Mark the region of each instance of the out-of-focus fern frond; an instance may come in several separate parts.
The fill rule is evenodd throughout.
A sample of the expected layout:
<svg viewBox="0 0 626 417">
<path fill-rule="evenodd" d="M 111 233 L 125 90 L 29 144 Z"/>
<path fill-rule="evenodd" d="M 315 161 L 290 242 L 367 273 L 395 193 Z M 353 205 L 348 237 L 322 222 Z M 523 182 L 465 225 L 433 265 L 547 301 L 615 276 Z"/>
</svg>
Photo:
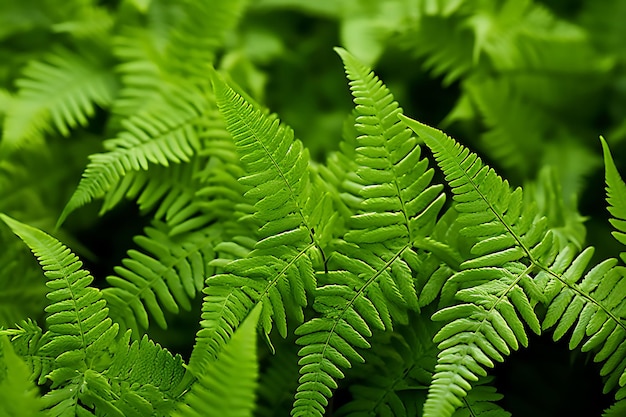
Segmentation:
<svg viewBox="0 0 626 417">
<path fill-rule="evenodd" d="M 97 54 L 79 53 L 64 49 L 48 54 L 42 61 L 31 61 L 23 71 L 23 76 L 16 81 L 18 91 L 12 102 L 4 121 L 2 147 L 9 151 L 20 148 L 53 128 L 66 137 L 70 130 L 78 126 L 85 126 L 95 111 L 95 106 L 105 107 L 109 105 L 116 93 L 117 85 L 107 60 Z"/>
<path fill-rule="evenodd" d="M 147 170 L 150 164 L 168 166 L 173 163 L 188 162 L 200 147 L 196 127 L 204 122 L 205 113 L 211 105 L 204 92 L 192 89 L 188 90 L 181 86 L 169 96 L 167 102 L 152 111 L 134 116 L 123 122 L 124 131 L 119 134 L 117 138 L 108 140 L 105 144 L 108 152 L 90 155 L 90 161 L 77 188 L 64 209 L 57 224 L 62 223 L 71 212 L 93 200 L 102 196 L 122 178 L 127 171 Z"/>
<path fill-rule="evenodd" d="M 27 366 L 24 362 L 14 351 L 7 337 L 5 336 L 0 336 L 0 415 L 7 416 L 34 417 L 43 417 L 43 405 L 36 386 L 32 382 L 30 378 L 30 372 Z"/>
</svg>

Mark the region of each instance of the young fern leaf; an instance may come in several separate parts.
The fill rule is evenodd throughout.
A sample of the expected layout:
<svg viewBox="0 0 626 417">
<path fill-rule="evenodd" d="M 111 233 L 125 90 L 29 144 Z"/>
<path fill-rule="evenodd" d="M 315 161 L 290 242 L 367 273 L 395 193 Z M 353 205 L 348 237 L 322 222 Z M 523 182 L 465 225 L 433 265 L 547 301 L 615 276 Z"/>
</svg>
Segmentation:
<svg viewBox="0 0 626 417">
<path fill-rule="evenodd" d="M 48 314 L 46 320 L 48 330 L 45 335 L 46 343 L 41 346 L 38 353 L 43 356 L 55 358 L 53 369 L 47 376 L 52 382 L 51 391 L 43 397 L 46 406 L 51 408 L 51 415 L 82 415 L 96 403 L 113 416 L 122 416 L 121 411 L 111 405 L 106 396 L 106 392 L 101 392 L 103 378 L 99 373 L 106 364 L 107 351 L 117 335 L 119 325 L 113 323 L 108 316 L 108 309 L 100 291 L 89 286 L 93 279 L 86 270 L 81 269 L 82 263 L 70 250 L 55 239 L 41 231 L 12 219 L 1 213 L 0 218 L 22 239 L 37 257 L 48 280 L 46 284 L 50 290 L 47 297 L 51 302 L 45 310 Z"/>
<path fill-rule="evenodd" d="M 455 208 L 459 213 L 457 220 L 462 226 L 461 234 L 474 240 L 470 253 L 472 257 L 461 264 L 461 271 L 453 275 L 444 286 L 443 292 L 452 291 L 459 303 L 442 309 L 433 315 L 433 319 L 448 322 L 434 338 L 441 350 L 424 410 L 425 417 L 450 417 L 476 381 L 487 373 L 484 368 L 494 366 L 494 361 L 502 361 L 511 351 L 527 345 L 528 341 L 525 325 L 539 335 L 541 327 L 533 307 L 541 297 L 541 292 L 531 277 L 531 273 L 549 268 L 557 254 L 545 218 L 540 218 L 534 205 L 524 203 L 521 187 L 512 192 L 509 185 L 475 155 L 442 132 L 400 115 L 402 120 L 422 138 L 432 151 L 455 195 Z"/>
<path fill-rule="evenodd" d="M 13 99 L 4 122 L 2 146 L 9 150 L 20 148 L 23 144 L 38 138 L 41 134 L 54 128 L 64 136 L 68 136 L 71 129 L 79 126 L 87 126 L 88 118 L 94 115 L 96 105 L 103 107 L 108 105 L 114 97 L 117 86 L 113 74 L 105 60 L 88 53 L 81 54 L 62 49 L 56 52 L 48 54 L 43 61 L 32 61 L 26 67 L 22 78 L 17 81 L 18 93 Z"/>
<path fill-rule="evenodd" d="M 323 279 L 322 285 L 317 289 L 314 307 L 321 315 L 301 325 L 295 332 L 299 337 L 297 343 L 303 346 L 300 352 L 301 377 L 292 412 L 293 416 L 322 416 L 339 378 L 345 377 L 342 370 L 364 360 L 355 348 L 369 348 L 368 337 L 372 336 L 372 330 L 392 329 L 394 322 L 407 323 L 407 310 L 419 308 L 411 267 L 411 260 L 416 256 L 413 250 L 434 225 L 444 200 L 441 186 L 429 186 L 434 171 L 428 168 L 426 160 L 421 160 L 416 138 L 396 119 L 401 110 L 391 94 L 373 72 L 344 50 L 336 49 L 344 62 L 356 106 L 356 129 L 362 135 L 357 138 L 356 169 L 353 181 L 343 182 L 347 190 L 356 197 L 358 210 L 347 225 L 351 228 L 336 245 L 336 251 L 329 259 L 330 272 Z"/>
<path fill-rule="evenodd" d="M 621 243 L 626 246 L 626 185 L 617 170 L 609 149 L 608 145 L 602 136 L 600 139 L 602 144 L 604 156 L 606 172 L 606 180 L 607 202 L 609 205 L 608 210 L 613 217 L 610 222 L 616 230 L 611 234 Z M 623 262 L 626 263 L 626 252 L 622 252 L 620 256 Z"/>
<path fill-rule="evenodd" d="M 294 140 L 293 131 L 280 123 L 275 116 L 268 116 L 256 109 L 221 80 L 217 74 L 213 72 L 213 83 L 218 106 L 233 137 L 247 174 L 238 180 L 249 189 L 244 195 L 254 205 L 254 212 L 248 218 L 258 226 L 258 240 L 253 251 L 245 258 L 235 260 L 223 266 L 223 273 L 207 279 L 206 297 L 203 305 L 202 324 L 189 366 L 194 372 L 202 368 L 201 363 L 214 357 L 218 349 L 248 313 L 250 308 L 259 303 L 263 305 L 260 322 L 265 334 L 269 334 L 274 325 L 284 338 L 287 333 L 287 316 L 301 323 L 304 318 L 303 308 L 307 305 L 307 293 L 311 293 L 316 285 L 310 254 L 318 252 L 316 240 L 321 238 L 314 230 L 324 230 L 329 225 L 328 212 L 332 213 L 330 202 L 316 187 L 310 186 L 308 153 L 299 140 Z M 210 303 L 215 300 L 220 307 Z"/>
<path fill-rule="evenodd" d="M 211 105 L 204 93 L 190 88 L 173 91 L 163 105 L 146 112 L 131 117 L 122 123 L 125 130 L 116 138 L 104 142 L 108 152 L 90 155 L 90 161 L 77 188 L 64 209 L 57 223 L 61 225 L 70 213 L 96 198 L 102 197 L 129 171 L 147 170 L 150 164 L 168 166 L 172 163 L 188 162 L 200 147 L 197 131 L 197 125 L 202 124 L 206 112 Z"/>
<path fill-rule="evenodd" d="M 257 325 L 261 312 L 262 305 L 257 305 L 234 333 L 229 341 L 219 354 L 215 361 L 204 370 L 198 380 L 192 387 L 190 392 L 183 399 L 174 417 L 197 417 L 212 416 L 235 417 L 252 417 L 254 408 L 259 370 L 257 355 Z"/>
</svg>

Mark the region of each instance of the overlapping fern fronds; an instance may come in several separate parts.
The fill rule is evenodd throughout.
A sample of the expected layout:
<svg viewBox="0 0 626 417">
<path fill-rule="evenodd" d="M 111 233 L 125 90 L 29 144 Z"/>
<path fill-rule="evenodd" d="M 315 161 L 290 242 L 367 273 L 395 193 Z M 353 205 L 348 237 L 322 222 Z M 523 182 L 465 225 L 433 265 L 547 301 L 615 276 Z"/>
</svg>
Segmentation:
<svg viewBox="0 0 626 417">
<path fill-rule="evenodd" d="M 259 323 L 267 335 L 274 326 L 283 337 L 287 334 L 287 316 L 301 322 L 304 318 L 303 309 L 308 303 L 307 294 L 312 292 L 316 285 L 310 255 L 321 251 L 318 242 L 329 227 L 332 210 L 326 197 L 311 184 L 308 152 L 304 150 L 300 141 L 293 138 L 293 131 L 279 122 L 274 116 L 268 116 L 248 103 L 214 74 L 213 81 L 217 102 L 235 142 L 247 175 L 238 180 L 249 190 L 244 195 L 254 206 L 254 212 L 247 217 L 258 229 L 258 240 L 253 251 L 244 259 L 236 259 L 223 266 L 223 273 L 207 279 L 206 297 L 203 306 L 202 323 L 189 367 L 195 371 L 202 368 L 202 364 L 216 355 L 220 347 L 249 312 L 250 308 L 259 303 L 263 305 Z"/>
<path fill-rule="evenodd" d="M 188 85 L 189 89 L 181 87 L 171 93 L 164 105 L 143 114 L 138 114 L 123 122 L 124 131 L 119 134 L 117 138 L 106 141 L 104 146 L 109 152 L 92 154 L 91 159 L 76 190 L 68 202 L 59 219 L 59 225 L 73 211 L 96 198 L 102 197 L 129 171 L 147 170 L 150 164 L 168 166 L 173 163 L 188 162 L 200 147 L 196 126 L 203 122 L 203 117 L 211 105 L 205 93 Z"/>
<path fill-rule="evenodd" d="M 173 355 L 165 349 L 151 341 L 146 336 L 129 344 L 131 332 L 127 332 L 117 343 L 118 348 L 110 366 L 103 374 L 111 383 L 111 390 L 114 394 L 115 398 L 113 402 L 118 408 L 125 411 L 125 417 L 139 417 L 157 415 L 171 415 L 184 390 L 189 388 L 190 382 L 185 376 L 185 371 L 183 361 L 180 355 Z"/>
<path fill-rule="evenodd" d="M 604 393 L 616 391 L 616 399 L 620 401 L 626 398 L 626 327 L 624 320 L 626 316 L 623 311 L 624 290 L 626 292 L 626 268 L 622 265 L 617 265 L 617 259 L 608 259 L 598 264 L 585 273 L 594 251 L 590 248 L 581 253 L 572 263 L 571 267 L 560 277 L 551 277 L 548 295 L 550 301 L 543 325 L 547 329 L 554 326 L 553 340 L 558 340 L 567 334 L 570 339 L 569 344 L 570 350 L 581 346 L 582 351 L 590 351 L 594 353 L 594 361 L 604 363 L 599 372 L 604 378 Z M 610 220 L 616 231 L 612 233 L 619 242 L 624 243 L 624 222 L 626 210 L 626 187 L 615 166 L 606 142 L 601 138 L 604 153 L 606 172 L 607 198 L 610 213 L 615 217 Z M 624 261 L 624 252 L 620 256 Z"/>
<path fill-rule="evenodd" d="M 169 236 L 169 228 L 161 223 L 155 222 L 153 227 L 145 228 L 145 235 L 139 235 L 135 239 L 141 250 L 128 250 L 128 257 L 122 261 L 122 266 L 114 267 L 117 275 L 106 277 L 110 287 L 102 291 L 111 308 L 111 315 L 117 322 L 134 331 L 135 336 L 140 335 L 140 329 L 147 329 L 149 324 L 149 314 L 161 328 L 167 328 L 164 310 L 177 314 L 180 309 L 191 310 L 191 301 L 204 286 L 204 280 L 210 270 L 207 266 L 208 262 L 214 258 L 214 247 L 219 237 L 209 229 L 174 237 Z"/>
<path fill-rule="evenodd" d="M 348 231 L 334 246 L 334 252 L 329 259 L 329 273 L 320 278 L 320 285 L 316 291 L 314 309 L 321 314 L 300 326 L 295 333 L 300 336 L 297 343 L 303 346 L 300 352 L 301 376 L 292 415 L 299 416 L 322 415 L 338 379 L 344 378 L 343 370 L 364 359 L 355 348 L 370 348 L 367 338 L 376 330 L 393 329 L 393 323 L 406 323 L 408 309 L 418 310 L 418 301 L 412 275 L 416 257 L 414 250 L 433 227 L 444 200 L 440 185 L 429 185 L 434 171 L 428 168 L 428 161 L 420 158 L 420 148 L 415 137 L 396 119 L 401 110 L 391 94 L 377 77 L 345 50 L 337 49 L 344 62 L 356 105 L 356 129 L 362 135 L 357 138 L 355 175 L 347 177 L 343 185 L 357 200 L 357 212 L 347 223 Z"/>
<path fill-rule="evenodd" d="M 17 80 L 18 91 L 11 104 L 4 121 L 2 147 L 9 151 L 21 148 L 27 143 L 40 140 L 45 132 L 50 131 L 52 127 L 65 136 L 69 135 L 70 130 L 78 126 L 87 126 L 88 118 L 94 115 L 97 106 L 104 107 L 108 106 L 116 94 L 117 84 L 110 67 L 110 62 L 94 53 L 85 51 L 78 52 L 64 49 L 47 54 L 42 60 L 30 62 L 23 71 L 23 77 Z"/>
<path fill-rule="evenodd" d="M 458 302 L 436 312 L 432 319 L 448 322 L 434 338 L 441 350 L 424 411 L 426 416 L 451 416 L 456 408 L 463 404 L 461 400 L 471 388 L 471 383 L 486 375 L 485 367 L 494 367 L 494 361 L 501 361 L 513 350 L 528 343 L 526 326 L 538 334 L 542 330 L 534 308 L 535 304 L 542 299 L 542 293 L 531 277 L 533 273 L 549 268 L 559 251 L 553 245 L 552 233 L 548 230 L 545 218 L 538 217 L 536 206 L 524 202 L 521 188 L 514 190 L 474 154 L 441 132 L 410 119 L 401 117 L 420 136 L 431 149 L 455 195 L 455 210 L 460 213 L 456 221 L 462 226 L 461 234 L 472 240 L 470 258 L 460 264 L 462 270 L 451 277 L 442 290 L 442 298 L 446 298 L 444 293 L 450 291 Z"/>
</svg>

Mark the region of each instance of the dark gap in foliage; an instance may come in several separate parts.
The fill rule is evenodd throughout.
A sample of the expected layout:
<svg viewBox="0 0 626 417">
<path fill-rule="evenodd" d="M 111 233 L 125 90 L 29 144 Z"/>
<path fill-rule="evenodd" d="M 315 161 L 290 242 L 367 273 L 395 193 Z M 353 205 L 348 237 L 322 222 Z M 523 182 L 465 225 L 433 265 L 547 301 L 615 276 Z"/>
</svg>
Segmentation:
<svg viewBox="0 0 626 417">
<path fill-rule="evenodd" d="M 288 34 L 283 37 L 285 53 L 261 66 L 268 75 L 265 103 L 273 113 L 279 114 L 282 122 L 292 127 L 295 132 L 295 137 L 301 139 L 310 152 L 312 159 L 322 162 L 329 153 L 337 149 L 342 136 L 342 127 L 345 116 L 350 113 L 352 106 L 351 96 L 343 74 L 341 60 L 332 49 L 339 44 L 338 24 L 332 20 L 310 17 L 296 12 L 280 11 L 256 16 L 255 23 Z"/>
<path fill-rule="evenodd" d="M 91 272 L 95 279 L 92 285 L 99 288 L 107 287 L 105 279 L 108 275 L 114 274 L 114 267 L 121 264 L 121 260 L 126 257 L 126 251 L 131 248 L 137 248 L 132 237 L 143 233 L 143 229 L 148 225 L 148 219 L 141 216 L 135 203 L 122 201 L 116 208 L 105 214 L 92 226 L 75 232 L 76 238 L 92 253 L 97 254 L 96 258 L 90 259 L 81 257 L 87 270 Z"/>
<path fill-rule="evenodd" d="M 506 358 L 505 362 L 497 365 L 493 373 L 498 392 L 505 395 L 500 404 L 514 416 L 550 417 L 559 416 L 598 416 L 612 404 L 612 394 L 602 395 L 603 383 L 599 375 L 600 365 L 593 362 L 591 354 L 583 353 L 579 350 L 569 351 L 567 336 L 555 343 L 549 335 L 539 336 L 529 333 L 529 348 L 523 348 Z"/>
<path fill-rule="evenodd" d="M 390 90 L 396 99 L 403 107 L 404 113 L 430 126 L 439 127 L 444 118 L 448 115 L 455 105 L 461 94 L 459 82 L 455 82 L 445 86 L 443 76 L 434 77 L 423 69 L 424 65 L 423 60 L 412 57 L 402 50 L 390 48 L 381 58 L 375 68 L 376 73 Z M 457 132 L 453 129 L 446 128 L 446 132 L 453 137 Z"/>
<path fill-rule="evenodd" d="M 558 16 L 567 19 L 571 20 L 577 16 L 581 10 L 583 6 L 584 0 L 537 0 L 537 3 L 542 3 Z"/>
</svg>

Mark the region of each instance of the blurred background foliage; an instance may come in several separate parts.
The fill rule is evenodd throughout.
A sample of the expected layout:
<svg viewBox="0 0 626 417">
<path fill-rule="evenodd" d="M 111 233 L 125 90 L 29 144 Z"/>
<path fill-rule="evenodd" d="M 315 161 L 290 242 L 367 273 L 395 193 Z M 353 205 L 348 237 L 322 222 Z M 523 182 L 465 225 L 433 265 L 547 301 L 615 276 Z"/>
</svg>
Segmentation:
<svg viewBox="0 0 626 417">
<path fill-rule="evenodd" d="M 618 255 L 619 249 L 609 236 L 599 134 L 609 141 L 619 170 L 626 173 L 626 1 L 615 0 L 248 0 L 237 27 L 229 31 L 213 55 L 203 56 L 203 14 L 189 18 L 200 2 L 210 11 L 212 1 L 130 0 L 3 0 L 0 5 L 0 211 L 52 233 L 78 252 L 102 285 L 147 222 L 133 202 L 123 203 L 100 217 L 94 203 L 78 211 L 56 232 L 53 226 L 76 187 L 90 155 L 103 151 L 103 141 L 116 136 L 124 119 L 150 103 L 147 96 L 151 86 L 166 79 L 169 71 L 183 77 L 202 77 L 204 68 L 187 75 L 178 61 L 188 59 L 168 52 L 168 43 L 183 22 L 198 37 L 189 50 L 221 70 L 251 98 L 276 113 L 296 131 L 318 163 L 338 147 L 352 107 L 340 61 L 331 48 L 341 45 L 375 69 L 410 116 L 441 128 L 478 153 L 514 185 L 522 185 L 570 240 L 596 246 L 599 258 Z M 5 228 L 0 229 L 0 326 L 10 326 L 20 319 L 40 315 L 44 304 L 43 277 L 30 256 Z M 190 349 L 199 311 L 195 309 L 178 319 L 168 332 L 150 329 L 154 338 L 180 352 Z M 81 111 L 75 112 L 59 104 L 68 94 Z"/>
</svg>

